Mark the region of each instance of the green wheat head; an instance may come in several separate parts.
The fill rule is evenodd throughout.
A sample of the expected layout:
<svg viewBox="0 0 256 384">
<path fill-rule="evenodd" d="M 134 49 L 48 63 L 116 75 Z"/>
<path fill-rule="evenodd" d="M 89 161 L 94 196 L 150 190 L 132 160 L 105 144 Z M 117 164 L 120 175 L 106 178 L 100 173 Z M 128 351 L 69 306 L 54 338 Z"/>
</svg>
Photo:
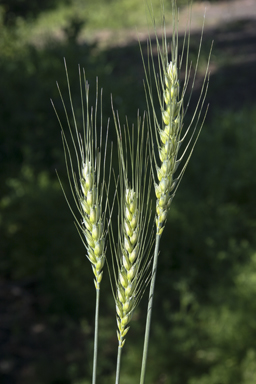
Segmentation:
<svg viewBox="0 0 256 384">
<path fill-rule="evenodd" d="M 75 223 L 86 250 L 86 255 L 91 264 L 94 276 L 95 288 L 99 291 L 103 273 L 103 268 L 106 257 L 106 231 L 105 229 L 109 182 L 107 188 L 105 181 L 105 159 L 107 147 L 108 127 L 106 127 L 104 147 L 102 144 L 102 103 L 98 106 L 98 84 L 96 82 L 96 100 L 94 109 L 89 107 L 89 84 L 86 79 L 84 69 L 82 73 L 79 66 L 79 75 L 81 107 L 82 114 L 80 123 L 77 120 L 73 104 L 71 91 L 66 62 L 64 61 L 68 86 L 69 102 L 71 109 L 71 119 L 68 113 L 67 108 L 58 84 L 57 85 L 65 114 L 66 118 L 66 122 L 70 136 L 68 141 L 64 127 L 55 107 L 54 108 L 61 128 L 67 173 L 70 187 L 78 213 L 74 213 L 68 200 L 68 204 L 75 219 Z M 98 118 L 98 107 L 100 110 Z M 74 152 L 74 159 L 72 155 Z"/>
<path fill-rule="evenodd" d="M 141 118 L 138 114 L 137 121 L 137 126 L 130 129 L 128 125 L 121 127 L 118 115 L 113 108 L 113 114 L 117 137 L 118 148 L 119 170 L 118 219 L 118 227 L 117 242 L 113 235 L 112 241 L 113 247 L 112 251 L 114 262 L 114 287 L 113 291 L 116 306 L 117 320 L 117 334 L 120 347 L 123 347 L 129 324 L 135 309 L 143 294 L 147 283 L 147 274 L 150 264 L 150 253 L 152 246 L 152 237 L 149 232 L 149 227 L 151 212 L 150 196 L 151 188 L 151 184 L 149 148 L 148 144 L 149 140 L 149 135 L 148 130 L 145 132 L 147 125 L 146 117 Z"/>
<path fill-rule="evenodd" d="M 156 201 L 156 230 L 158 235 L 162 234 L 167 217 L 167 213 L 184 173 L 189 161 L 203 125 L 206 114 L 206 111 L 201 121 L 200 120 L 207 92 L 209 79 L 209 59 L 199 97 L 191 121 L 184 127 L 184 118 L 188 108 L 195 82 L 200 54 L 202 41 L 202 34 L 199 46 L 197 60 L 192 81 L 191 89 L 187 97 L 187 103 L 185 106 L 185 99 L 190 81 L 191 67 L 189 60 L 190 34 L 185 34 L 180 53 L 179 52 L 178 19 L 178 12 L 176 1 L 172 1 L 172 17 L 173 29 L 171 41 L 169 44 L 166 33 L 164 20 L 163 23 L 163 34 L 160 41 L 156 32 L 155 34 L 157 53 L 157 65 L 155 65 L 151 38 L 148 42 L 148 57 L 147 66 L 144 60 L 142 49 L 141 50 L 145 73 L 145 87 L 151 133 L 152 145 L 151 144 L 153 161 L 152 170 L 154 182 Z M 183 68 L 184 60 L 184 79 L 182 88 L 180 82 L 180 73 Z M 158 101 L 156 103 L 153 91 L 153 82 L 155 85 Z M 178 174 L 175 173 L 182 162 L 182 166 Z M 185 140 L 186 144 L 184 148 Z"/>
</svg>

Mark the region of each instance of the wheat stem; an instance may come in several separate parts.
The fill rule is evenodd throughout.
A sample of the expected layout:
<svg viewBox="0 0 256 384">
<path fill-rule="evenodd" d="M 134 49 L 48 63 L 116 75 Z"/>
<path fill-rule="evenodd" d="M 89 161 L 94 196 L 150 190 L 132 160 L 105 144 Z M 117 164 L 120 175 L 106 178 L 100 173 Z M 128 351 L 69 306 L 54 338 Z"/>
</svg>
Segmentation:
<svg viewBox="0 0 256 384">
<path fill-rule="evenodd" d="M 98 345 L 98 328 L 99 310 L 99 305 L 100 293 L 100 289 L 96 289 L 96 295 L 95 314 L 95 318 L 94 337 L 94 348 L 93 363 L 93 367 L 92 384 L 96 384 L 96 379 L 97 363 Z"/>
<path fill-rule="evenodd" d="M 122 346 L 120 342 L 118 349 L 117 359 L 116 370 L 116 375 L 115 384 L 119 384 L 120 376 L 120 370 L 121 362 Z"/>
<path fill-rule="evenodd" d="M 157 234 L 156 237 L 154 256 L 152 271 L 152 275 L 151 280 L 149 296 L 147 312 L 147 316 L 145 332 L 144 341 L 143 353 L 141 369 L 140 384 L 144 384 L 145 380 L 146 367 L 147 361 L 148 349 L 150 332 L 153 302 L 154 292 L 156 277 L 158 258 L 160 241 L 161 235 Z"/>
</svg>

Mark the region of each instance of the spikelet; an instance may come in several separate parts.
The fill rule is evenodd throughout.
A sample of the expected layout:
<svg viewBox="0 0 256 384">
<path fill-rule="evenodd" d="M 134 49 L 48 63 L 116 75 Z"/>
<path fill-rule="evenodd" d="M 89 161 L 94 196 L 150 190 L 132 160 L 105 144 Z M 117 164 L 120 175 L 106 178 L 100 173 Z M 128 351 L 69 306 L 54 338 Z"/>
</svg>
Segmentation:
<svg viewBox="0 0 256 384">
<path fill-rule="evenodd" d="M 152 181 L 150 176 L 149 167 L 148 137 L 144 137 L 144 133 L 146 121 L 144 116 L 143 120 L 138 116 L 137 128 L 136 133 L 133 126 L 130 132 L 128 126 L 121 130 L 118 117 L 113 110 L 114 119 L 117 135 L 119 158 L 119 167 L 120 187 L 119 210 L 120 214 L 119 218 L 118 243 L 117 247 L 114 245 L 115 241 L 113 236 L 114 254 L 114 264 L 118 268 L 114 269 L 115 279 L 115 285 L 113 288 L 113 293 L 116 307 L 117 323 L 117 335 L 119 343 L 119 348 L 122 348 L 125 342 L 125 337 L 129 329 L 129 325 L 135 309 L 142 296 L 149 280 L 148 276 L 150 263 L 150 253 L 152 246 L 152 233 L 148 234 L 151 222 L 150 217 L 150 194 Z M 129 170 L 127 164 L 131 164 Z"/>
<path fill-rule="evenodd" d="M 89 86 L 83 70 L 83 79 L 79 68 L 79 74 L 81 98 L 82 120 L 82 129 L 79 130 L 78 125 L 74 111 L 66 62 L 64 61 L 66 72 L 70 104 L 72 112 L 72 125 L 71 123 L 62 94 L 58 86 L 58 88 L 64 110 L 72 144 L 75 155 L 75 160 L 72 158 L 71 151 L 65 131 L 54 105 L 53 106 L 61 127 L 66 164 L 67 171 L 70 187 L 79 215 L 74 213 L 68 200 L 68 204 L 75 219 L 75 223 L 83 243 L 86 249 L 86 255 L 91 264 L 94 276 L 94 282 L 96 290 L 100 290 L 100 283 L 102 279 L 106 248 L 105 242 L 106 232 L 104 229 L 108 194 L 110 178 L 106 189 L 105 178 L 105 165 L 107 146 L 108 124 L 106 130 L 105 150 L 102 146 L 102 105 L 101 108 L 101 126 L 97 133 L 98 84 L 96 80 L 96 101 L 94 111 L 89 112 Z M 103 208 L 103 197 L 107 199 Z M 107 195 L 102 196 L 105 188 Z M 105 153 L 103 158 L 102 153 L 103 149 Z M 101 168 L 103 168 L 102 177 L 101 176 Z M 62 187 L 65 197 L 67 198 L 64 190 Z M 102 92 L 101 94 L 101 104 L 102 102 Z"/>
</svg>

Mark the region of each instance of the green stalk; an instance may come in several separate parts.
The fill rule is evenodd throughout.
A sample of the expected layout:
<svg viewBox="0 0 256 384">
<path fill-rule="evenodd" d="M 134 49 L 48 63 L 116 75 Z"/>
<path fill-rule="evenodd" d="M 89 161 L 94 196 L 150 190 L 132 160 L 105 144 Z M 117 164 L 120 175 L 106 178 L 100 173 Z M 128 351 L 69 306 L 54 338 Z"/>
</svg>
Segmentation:
<svg viewBox="0 0 256 384">
<path fill-rule="evenodd" d="M 155 284 L 157 268 L 159 249 L 161 235 L 157 234 L 156 237 L 154 256 L 152 271 L 152 276 L 151 280 L 149 296 L 147 313 L 146 326 L 144 340 L 143 355 L 142 360 L 141 371 L 140 384 L 144 384 L 145 380 L 146 367 L 148 351 L 149 340 L 151 323 L 152 312 L 153 300 Z"/>
<path fill-rule="evenodd" d="M 119 344 L 118 349 L 117 359 L 116 372 L 116 377 L 115 384 L 119 384 L 120 375 L 120 371 L 121 359 L 122 348 L 121 344 Z"/>
<path fill-rule="evenodd" d="M 100 291 L 101 290 L 96 288 L 96 297 L 95 316 L 95 320 L 94 339 L 94 350 L 93 363 L 93 367 L 92 384 L 96 384 L 96 379 L 97 363 L 98 345 L 98 328 L 99 310 L 99 305 Z"/>
</svg>

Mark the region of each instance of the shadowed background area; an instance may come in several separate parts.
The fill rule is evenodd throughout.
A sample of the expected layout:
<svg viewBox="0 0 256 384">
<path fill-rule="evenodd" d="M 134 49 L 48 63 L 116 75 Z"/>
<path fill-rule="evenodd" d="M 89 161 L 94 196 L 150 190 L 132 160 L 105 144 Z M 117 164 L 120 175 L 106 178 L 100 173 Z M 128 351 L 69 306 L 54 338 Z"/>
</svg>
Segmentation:
<svg viewBox="0 0 256 384">
<path fill-rule="evenodd" d="M 145 3 L 137 0 L 59 0 L 38 2 L 7 0 L 0 5 L 0 211 L 0 383 L 7 384 L 87 384 L 91 382 L 95 293 L 92 271 L 58 182 L 55 169 L 68 190 L 60 128 L 50 102 L 51 97 L 62 116 L 62 108 L 56 85 L 57 80 L 67 101 L 67 91 L 63 57 L 67 60 L 75 110 L 80 113 L 78 64 L 84 67 L 90 84 L 91 104 L 94 106 L 96 75 L 103 89 L 103 125 L 111 115 L 110 93 L 123 123 L 127 114 L 130 123 L 135 122 L 138 108 L 142 114 L 146 107 L 143 85 L 144 72 L 137 37 L 139 37 L 145 56 L 150 19 Z M 205 125 L 183 180 L 169 212 L 168 223 L 162 237 L 154 305 L 147 383 L 158 384 L 255 384 L 256 380 L 256 177 L 256 52 L 256 4 L 254 0 L 219 1 L 195 4 L 192 11 L 191 50 L 192 71 L 195 66 L 204 13 L 207 5 L 205 28 L 197 79 L 186 122 L 193 112 L 199 93 L 212 40 L 214 45 L 210 67 L 211 75 L 207 102 L 210 106 Z M 102 384 L 113 383 L 117 348 L 115 309 L 106 268 L 101 295 L 98 382 Z M 133 318 L 124 351 L 121 372 L 121 384 L 139 382 L 147 298 L 147 292 Z M 180 1 L 180 41 L 186 28 L 188 11 Z M 171 1 L 165 1 L 167 33 L 171 32 Z M 157 28 L 161 26 L 161 8 L 156 0 L 153 4 L 156 15 Z M 113 121 L 110 125 L 110 141 L 115 140 Z"/>
</svg>

